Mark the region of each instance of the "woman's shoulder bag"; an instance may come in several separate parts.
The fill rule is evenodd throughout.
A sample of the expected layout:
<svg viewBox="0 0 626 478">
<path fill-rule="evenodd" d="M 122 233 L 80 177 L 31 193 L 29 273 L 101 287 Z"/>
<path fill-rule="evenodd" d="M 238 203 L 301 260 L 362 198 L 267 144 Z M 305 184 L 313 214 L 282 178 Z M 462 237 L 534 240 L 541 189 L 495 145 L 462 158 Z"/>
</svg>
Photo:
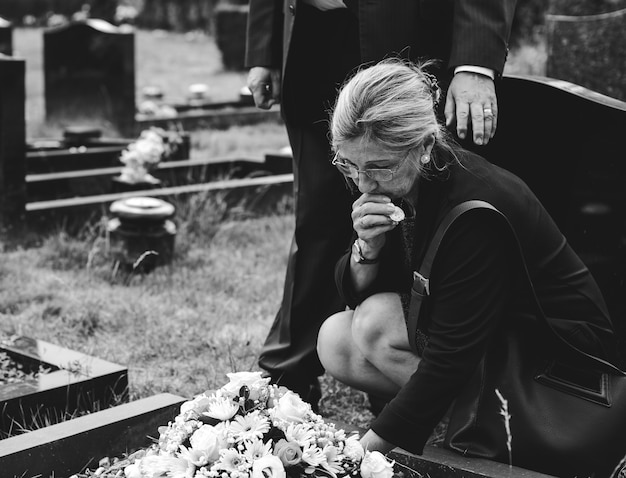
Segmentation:
<svg viewBox="0 0 626 478">
<path fill-rule="evenodd" d="M 526 324 L 508 324 L 492 342 L 469 384 L 456 399 L 452 408 L 444 444 L 448 448 L 467 456 L 486 458 L 563 477 L 615 477 L 625 465 L 626 445 L 626 373 L 610 363 L 581 351 L 570 344 L 553 329 L 545 315 L 535 293 L 517 235 L 507 218 L 490 203 L 474 200 L 458 204 L 442 221 L 427 251 L 419 271 L 415 273 L 408 322 L 409 336 L 412 348 L 416 351 L 415 336 L 421 304 L 430 293 L 428 278 L 439 245 L 450 225 L 465 212 L 478 208 L 491 210 L 505 220 L 517 242 L 536 309 L 538 327 L 530 327 Z M 541 330 L 550 335 L 552 342 L 569 350 L 569 360 L 540 353 L 536 343 Z"/>
</svg>

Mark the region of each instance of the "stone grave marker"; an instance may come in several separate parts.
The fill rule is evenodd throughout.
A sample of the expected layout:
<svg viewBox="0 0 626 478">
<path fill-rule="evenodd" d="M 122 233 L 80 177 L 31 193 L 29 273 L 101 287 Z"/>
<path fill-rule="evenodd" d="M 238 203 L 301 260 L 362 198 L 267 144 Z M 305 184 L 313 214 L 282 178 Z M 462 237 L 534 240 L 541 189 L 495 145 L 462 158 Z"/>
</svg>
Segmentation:
<svg viewBox="0 0 626 478">
<path fill-rule="evenodd" d="M 25 178 L 26 174 L 25 147 L 25 61 L 6 56 L 0 55 L 0 199 L 0 234 L 17 232 L 23 221 L 25 212 L 26 194 Z"/>
<path fill-rule="evenodd" d="M 547 54 L 546 76 L 568 81 L 620 100 L 626 100 L 626 1 L 605 2 L 601 9 L 588 9 L 601 2 L 585 2 L 589 7 L 585 10 L 580 2 L 552 0 L 550 13 L 546 16 Z"/>
<path fill-rule="evenodd" d="M 44 341 L 20 336 L 0 343 L 0 350 L 27 369 L 36 371 L 40 365 L 48 371 L 38 374 L 35 378 L 3 384 L 0 388 L 0 430 L 4 434 L 14 434 L 18 424 L 28 425 L 32 417 L 61 416 L 104 409 L 128 400 L 128 373 L 125 367 Z"/>
<path fill-rule="evenodd" d="M 107 126 L 117 131 L 121 136 L 130 137 L 134 136 L 135 94 L 135 37 L 133 31 L 115 26 L 103 20 L 89 19 L 82 21 L 72 22 L 62 26 L 45 30 L 43 43 L 46 120 L 59 122 L 63 126 L 80 123 L 100 127 Z"/>
<path fill-rule="evenodd" d="M 0 54 L 11 56 L 13 53 L 13 28 L 12 23 L 8 21 L 1 17 L 0 18 Z"/>
<path fill-rule="evenodd" d="M 122 457 L 125 453 L 148 446 L 152 441 L 150 437 L 158 437 L 158 427 L 165 424 L 177 415 L 184 398 L 173 394 L 163 393 L 90 414 L 0 441 L 0 475 L 4 478 L 36 478 L 51 477 L 66 478 L 87 468 L 94 470 L 98 468 L 99 459 L 106 457 Z"/>
<path fill-rule="evenodd" d="M 215 14 L 215 30 L 216 42 L 222 56 L 222 62 L 225 69 L 230 70 L 239 71 L 244 70 L 245 42 L 246 32 L 246 27 L 249 7 L 245 3 L 223 0 L 216 5 Z"/>
</svg>

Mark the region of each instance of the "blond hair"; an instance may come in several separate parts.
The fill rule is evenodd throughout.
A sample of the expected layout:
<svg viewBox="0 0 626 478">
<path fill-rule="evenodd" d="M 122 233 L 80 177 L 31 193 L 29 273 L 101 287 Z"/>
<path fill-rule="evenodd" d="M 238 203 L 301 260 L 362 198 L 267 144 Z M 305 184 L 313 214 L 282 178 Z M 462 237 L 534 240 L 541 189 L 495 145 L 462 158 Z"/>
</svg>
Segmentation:
<svg viewBox="0 0 626 478">
<path fill-rule="evenodd" d="M 416 64 L 402 59 L 390 58 L 368 67 L 361 68 L 342 86 L 331 114 L 330 132 L 332 148 L 336 151 L 344 141 L 358 139 L 375 142 L 381 147 L 392 152 L 407 152 L 422 145 L 430 136 L 434 137 L 437 149 L 446 149 L 452 153 L 451 157 L 456 161 L 454 149 L 449 141 L 444 127 L 438 122 L 435 109 L 439 94 L 434 78 L 424 69 L 431 63 Z M 439 161 L 434 167 L 438 171 L 447 167 Z M 430 171 L 423 171 L 433 173 L 433 166 L 429 165 Z M 422 170 L 426 169 L 420 163 L 418 166 Z"/>
</svg>

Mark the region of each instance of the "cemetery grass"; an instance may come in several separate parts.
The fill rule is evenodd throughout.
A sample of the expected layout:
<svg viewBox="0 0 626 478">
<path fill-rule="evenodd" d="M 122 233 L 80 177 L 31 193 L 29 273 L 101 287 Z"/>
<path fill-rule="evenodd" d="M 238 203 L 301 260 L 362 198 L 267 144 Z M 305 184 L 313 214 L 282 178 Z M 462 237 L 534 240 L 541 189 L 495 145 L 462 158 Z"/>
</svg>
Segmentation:
<svg viewBox="0 0 626 478">
<path fill-rule="evenodd" d="M 293 229 L 290 200 L 286 197 L 272 214 L 261 217 L 228 205 L 220 195 L 199 194 L 178 205 L 177 220 L 179 227 L 174 260 L 170 266 L 159 267 L 149 274 L 124 275 L 113 270 L 114 258 L 108 247 L 103 220 L 90 225 L 73 237 L 62 231 L 49 235 L 39 247 L 5 250 L 0 268 L 0 335 L 28 335 L 128 367 L 131 401 L 166 391 L 190 398 L 199 392 L 221 386 L 226 380 L 225 373 L 233 371 L 258 370 L 257 361 L 259 351 L 279 305 L 289 242 Z M 370 419 L 365 396 L 325 377 L 321 411 L 326 416 L 365 427 Z"/>
</svg>

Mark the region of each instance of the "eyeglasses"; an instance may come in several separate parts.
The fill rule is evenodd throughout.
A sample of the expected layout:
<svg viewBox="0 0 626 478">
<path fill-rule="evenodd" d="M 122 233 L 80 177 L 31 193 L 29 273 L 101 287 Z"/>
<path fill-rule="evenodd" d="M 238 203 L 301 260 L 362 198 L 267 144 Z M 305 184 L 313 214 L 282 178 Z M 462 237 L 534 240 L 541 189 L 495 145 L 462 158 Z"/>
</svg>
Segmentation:
<svg viewBox="0 0 626 478">
<path fill-rule="evenodd" d="M 392 169 L 380 169 L 376 168 L 361 170 L 351 163 L 341 160 L 338 153 L 336 153 L 331 163 L 332 165 L 336 166 L 341 173 L 352 179 L 358 179 L 360 173 L 364 174 L 371 179 L 378 182 L 383 182 L 392 180 L 394 175 L 399 169 L 409 156 L 410 152 Z"/>
</svg>

